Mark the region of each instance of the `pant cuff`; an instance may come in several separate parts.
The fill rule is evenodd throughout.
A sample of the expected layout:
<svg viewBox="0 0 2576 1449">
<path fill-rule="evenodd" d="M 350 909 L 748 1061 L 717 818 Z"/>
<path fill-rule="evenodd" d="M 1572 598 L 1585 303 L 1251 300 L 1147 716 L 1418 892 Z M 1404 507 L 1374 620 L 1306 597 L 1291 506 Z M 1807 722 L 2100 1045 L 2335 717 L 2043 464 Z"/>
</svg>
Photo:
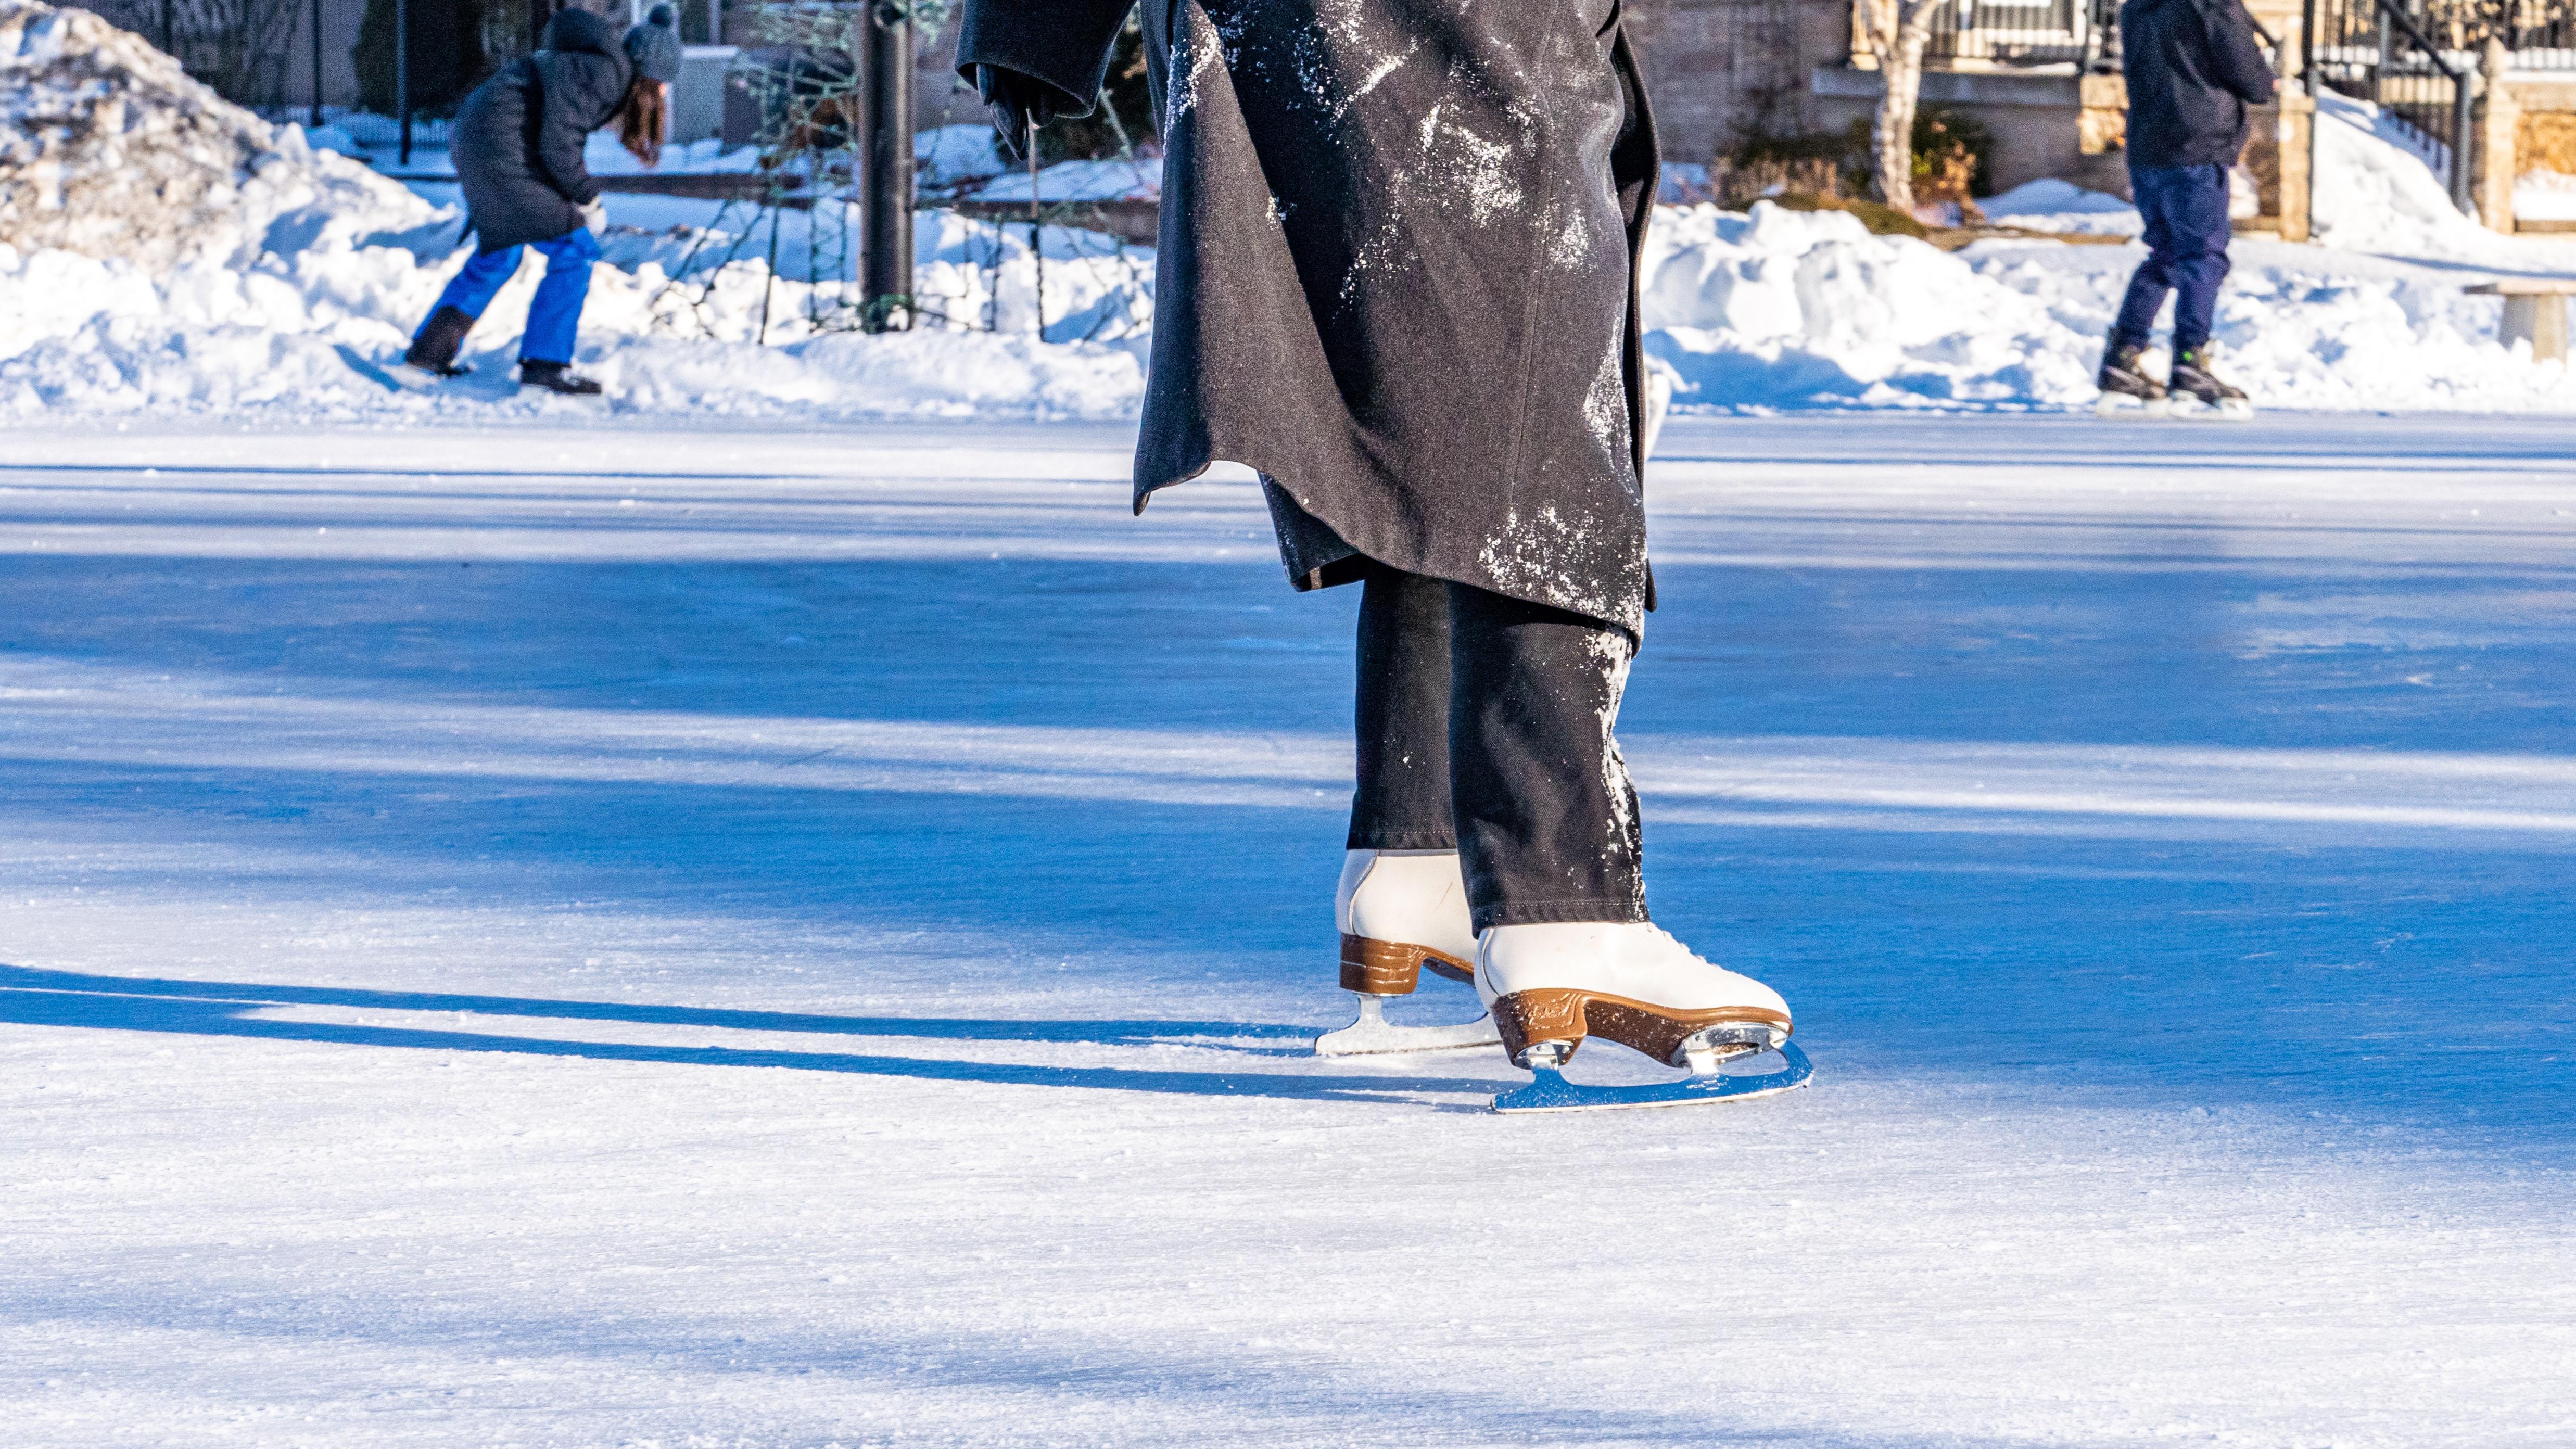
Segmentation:
<svg viewBox="0 0 2576 1449">
<path fill-rule="evenodd" d="M 1491 907 L 1477 907 L 1472 914 L 1472 926 L 1478 932 L 1502 926 L 1563 923 L 1604 924 L 1643 924 L 1650 919 L 1644 900 L 1607 901 L 1596 899 L 1513 902 Z"/>
<path fill-rule="evenodd" d="M 1347 838 L 1346 850 L 1410 850 L 1455 852 L 1458 848 L 1455 829 L 1363 829 L 1354 825 Z"/>
</svg>

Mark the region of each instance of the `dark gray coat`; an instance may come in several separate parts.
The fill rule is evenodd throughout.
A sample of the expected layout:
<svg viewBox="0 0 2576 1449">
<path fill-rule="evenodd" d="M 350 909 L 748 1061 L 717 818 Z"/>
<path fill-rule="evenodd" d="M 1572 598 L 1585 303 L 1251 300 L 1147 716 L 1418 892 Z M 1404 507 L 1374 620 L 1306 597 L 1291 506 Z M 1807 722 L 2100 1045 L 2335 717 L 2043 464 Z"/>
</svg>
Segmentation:
<svg viewBox="0 0 2576 1449">
<path fill-rule="evenodd" d="M 2130 165 L 2152 169 L 2235 163 L 2244 149 L 2250 129 L 2248 106 L 2268 105 L 2274 98 L 2274 79 L 2241 0 L 2126 0 L 2120 11 L 2123 66 L 2129 105 L 2125 143 Z"/>
<path fill-rule="evenodd" d="M 1301 589 L 1344 581 L 1358 556 L 1588 615 L 1635 632 L 1649 603 L 1637 440 L 1644 396 L 1635 278 L 1658 165 L 1641 83 L 1612 1 L 1144 0 L 1144 21 L 1166 148 L 1152 362 L 1135 471 L 1136 502 L 1225 458 L 1264 474 L 1288 571 Z M 959 59 L 1036 76 L 1083 106 L 1095 96 L 1130 0 L 967 0 Z"/>
<path fill-rule="evenodd" d="M 613 119 L 627 92 L 633 71 L 619 36 L 607 22 L 583 10 L 567 9 L 551 20 L 542 50 L 511 63 L 478 86 L 462 103 L 451 136 L 451 151 L 479 251 L 488 252 L 564 235 L 584 224 L 577 208 L 595 199 L 599 191 L 582 158 L 588 135 Z"/>
</svg>

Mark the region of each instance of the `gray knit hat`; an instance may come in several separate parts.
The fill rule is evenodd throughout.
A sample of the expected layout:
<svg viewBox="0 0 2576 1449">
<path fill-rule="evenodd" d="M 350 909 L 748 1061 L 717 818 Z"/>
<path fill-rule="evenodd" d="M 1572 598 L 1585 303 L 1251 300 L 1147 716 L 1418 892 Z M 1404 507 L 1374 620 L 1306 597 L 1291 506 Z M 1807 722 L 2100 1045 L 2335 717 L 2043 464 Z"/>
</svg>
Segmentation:
<svg viewBox="0 0 2576 1449">
<path fill-rule="evenodd" d="M 675 16 L 669 4 L 656 4 L 643 22 L 633 27 L 624 38 L 624 48 L 639 77 L 666 84 L 677 83 L 681 68 L 684 50 L 675 30 Z"/>
</svg>

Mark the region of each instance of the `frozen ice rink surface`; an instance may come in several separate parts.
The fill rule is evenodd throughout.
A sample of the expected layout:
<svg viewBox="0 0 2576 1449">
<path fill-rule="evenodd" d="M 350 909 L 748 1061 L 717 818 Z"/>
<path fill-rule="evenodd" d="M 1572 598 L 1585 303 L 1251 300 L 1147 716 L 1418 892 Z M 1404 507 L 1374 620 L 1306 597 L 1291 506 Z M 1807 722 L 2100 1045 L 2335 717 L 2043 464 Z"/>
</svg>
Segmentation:
<svg viewBox="0 0 2576 1449">
<path fill-rule="evenodd" d="M 2488 1446 L 2576 1442 L 2576 433 L 2551 420 L 2267 416 L 2248 426 L 1877 416 L 1677 423 L 1653 477 L 1661 596 L 1622 731 L 1645 792 L 1653 904 L 1681 937 L 1785 990 L 1819 1072 L 1812 1091 L 1737 1106 L 1506 1120 L 1479 1111 L 1515 1074 L 1493 1053 L 1326 1064 L 1303 1043 L 1344 1019 L 1328 915 L 1346 801 L 1349 592 L 1290 594 L 1248 483 L 1195 484 L 1128 518 L 1119 428 L 794 430 L 13 431 L 0 447 L 0 1435 L 25 1445 L 957 1445 Z M 1464 990 L 1431 982 L 1420 1011 L 1472 1015 Z"/>
</svg>

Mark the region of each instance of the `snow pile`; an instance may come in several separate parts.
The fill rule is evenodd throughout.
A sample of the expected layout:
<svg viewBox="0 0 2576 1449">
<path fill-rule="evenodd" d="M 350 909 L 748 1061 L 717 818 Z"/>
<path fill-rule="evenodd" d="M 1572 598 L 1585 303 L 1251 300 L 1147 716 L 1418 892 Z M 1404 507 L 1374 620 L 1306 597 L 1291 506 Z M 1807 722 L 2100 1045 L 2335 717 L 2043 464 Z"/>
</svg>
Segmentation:
<svg viewBox="0 0 2576 1449">
<path fill-rule="evenodd" d="M 409 335 L 464 255 L 451 182 L 406 188 L 218 100 L 137 39 L 84 13 L 0 0 L 1 96 L 0 415 L 272 409 L 303 415 L 399 416 L 560 406 L 515 392 L 508 367 L 542 261 L 530 256 L 469 339 L 473 378 L 433 387 L 398 365 Z M 853 334 L 858 216 L 846 205 L 787 212 L 692 198 L 618 195 L 583 323 L 581 360 L 625 408 L 742 414 L 1133 416 L 1153 318 L 1152 255 L 1091 232 L 1045 227 L 1042 263 L 1027 230 L 930 211 L 917 224 L 916 331 L 892 337 Z M 2088 404 L 2101 341 L 2140 249 L 1989 240 L 1954 255 L 1910 239 L 1871 236 L 1855 217 L 1757 204 L 1748 216 L 1701 205 L 1665 209 L 1645 256 L 1647 348 L 1685 408 L 2060 408 Z M 2322 118 L 2319 223 L 2340 249 L 2241 240 L 2218 324 L 2224 368 L 2264 404 L 2332 408 L 2576 409 L 2568 371 L 2496 345 L 2499 303 L 2462 290 L 2494 273 L 2576 274 L 2576 244 L 2498 237 L 2453 212 L 2440 185 L 2372 107 L 2328 96 Z M 1997 218 L 2056 231 L 2135 229 L 2136 213 L 2115 199 L 2044 181 L 1994 199 Z M 1047 199 L 1153 195 L 1154 162 L 1064 162 L 1040 179 Z M 930 171 L 961 184 L 997 162 L 986 131 L 960 125 L 929 136 Z M 1025 173 L 1003 173 L 982 195 L 1026 195 Z M 735 162 L 712 145 L 692 166 Z"/>
<path fill-rule="evenodd" d="M 2061 179 L 2047 178 L 2028 182 L 1980 202 L 1980 208 L 1991 223 L 2053 233 L 2136 237 L 2143 231 L 2143 220 L 2134 206 L 2113 195 L 2089 191 Z"/>
<path fill-rule="evenodd" d="M 955 123 L 920 131 L 915 135 L 915 158 L 919 173 L 916 184 L 922 192 L 943 194 L 962 190 L 1012 169 L 998 149 L 993 128 L 987 124 Z"/>
<path fill-rule="evenodd" d="M 1042 168 L 1037 179 L 1036 195 L 1041 202 L 1135 200 L 1157 200 L 1161 192 L 1161 166 L 1159 158 L 1112 158 L 1103 160 L 1067 160 Z M 1024 170 L 1004 174 L 974 191 L 974 199 L 986 201 L 1026 201 L 1032 197 L 1031 179 Z"/>
<path fill-rule="evenodd" d="M 1910 239 L 1872 236 L 1858 219 L 1844 212 L 1795 212 L 1757 201 L 1748 217 L 1707 206 L 1665 210 L 1649 233 L 1644 298 L 1651 356 L 1675 374 L 1675 401 L 1680 404 L 1917 406 L 1934 402 L 2071 403 L 2091 396 L 2087 343 L 2033 298 L 1990 280 L 1959 258 Z"/>
<path fill-rule="evenodd" d="M 2518 176 L 2514 197 L 2515 213 L 2518 219 L 2536 221 L 2576 221 L 2576 175 L 2544 170 L 2532 170 Z"/>
<path fill-rule="evenodd" d="M 2319 97 L 2312 202 L 2316 239 L 2330 247 L 2366 251 L 2469 256 L 2488 254 L 2502 238 L 2459 210 L 2422 150 L 2421 139 L 2376 106 L 2329 91 Z"/>
<path fill-rule="evenodd" d="M 596 268 L 583 322 L 583 361 L 634 407 L 752 413 L 815 408 L 844 414 L 913 416 L 1003 412 L 1035 416 L 1124 416 L 1141 393 L 1141 353 L 1151 325 L 1150 254 L 1098 255 L 1096 238 L 1054 227 L 1046 234 L 1047 344 L 1033 334 L 1036 263 L 1025 232 L 925 212 L 917 225 L 917 280 L 926 330 L 900 339 L 847 335 L 847 308 L 858 300 L 842 269 L 811 280 L 771 277 L 763 237 L 748 237 L 737 261 L 705 238 L 611 234 L 610 245 L 630 266 Z M 455 247 L 457 219 L 413 202 L 431 220 L 416 248 L 296 214 L 247 265 L 192 264 L 158 276 L 129 263 L 0 247 L 0 412 L 214 410 L 276 405 L 329 413 L 413 413 L 518 400 L 507 374 L 543 262 L 532 253 L 478 324 L 466 352 L 478 375 L 462 383 L 424 392 L 398 365 L 409 335 L 465 255 Z"/>
<path fill-rule="evenodd" d="M 387 210 L 413 221 L 423 220 L 427 209 L 392 185 L 335 159 L 325 165 L 307 147 L 280 148 L 275 129 L 185 75 L 176 61 L 88 11 L 55 8 L 32 0 L 0 0 L 0 245 L 24 252 L 49 249 L 131 261 L 156 270 L 184 261 L 231 258 L 287 212 L 313 209 L 380 225 Z"/>
</svg>

